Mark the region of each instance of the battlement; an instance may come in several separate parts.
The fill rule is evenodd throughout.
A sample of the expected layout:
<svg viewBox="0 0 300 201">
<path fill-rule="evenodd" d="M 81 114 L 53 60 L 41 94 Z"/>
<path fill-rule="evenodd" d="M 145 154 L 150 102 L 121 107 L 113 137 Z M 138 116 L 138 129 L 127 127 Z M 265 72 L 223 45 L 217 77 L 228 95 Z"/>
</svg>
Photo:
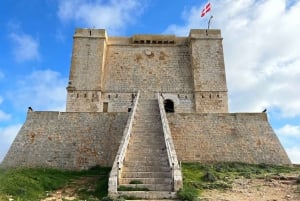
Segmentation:
<svg viewBox="0 0 300 201">
<path fill-rule="evenodd" d="M 76 29 L 74 36 L 74 38 L 79 37 L 89 37 L 100 38 L 107 39 L 107 34 L 105 29 Z"/>
<path fill-rule="evenodd" d="M 190 31 L 189 38 L 192 39 L 204 39 L 206 40 L 210 38 L 218 39 L 222 39 L 221 32 L 221 30 L 217 29 L 211 29 L 207 30 L 201 29 L 191 29 Z"/>
</svg>

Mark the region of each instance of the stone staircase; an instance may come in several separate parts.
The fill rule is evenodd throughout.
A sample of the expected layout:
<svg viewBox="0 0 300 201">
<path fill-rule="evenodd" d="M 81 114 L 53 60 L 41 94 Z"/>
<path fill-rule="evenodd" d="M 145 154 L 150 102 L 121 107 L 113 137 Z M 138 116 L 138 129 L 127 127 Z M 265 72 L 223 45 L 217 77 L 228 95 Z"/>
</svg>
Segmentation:
<svg viewBox="0 0 300 201">
<path fill-rule="evenodd" d="M 125 157 L 119 180 L 118 193 L 121 195 L 133 196 L 146 199 L 169 198 L 173 198 L 175 195 L 172 188 L 172 173 L 169 164 L 167 152 L 164 137 L 158 103 L 157 99 L 140 99 L 137 108 L 134 124 Z"/>
</svg>

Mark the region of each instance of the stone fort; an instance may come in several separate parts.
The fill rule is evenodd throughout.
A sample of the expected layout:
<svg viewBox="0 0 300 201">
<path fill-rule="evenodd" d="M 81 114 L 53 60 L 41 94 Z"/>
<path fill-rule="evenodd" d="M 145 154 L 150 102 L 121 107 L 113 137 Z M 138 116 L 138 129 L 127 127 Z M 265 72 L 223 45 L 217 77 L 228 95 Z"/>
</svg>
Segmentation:
<svg viewBox="0 0 300 201">
<path fill-rule="evenodd" d="M 84 169 L 97 165 L 112 167 L 109 180 L 109 194 L 115 196 L 124 194 L 147 198 L 161 198 L 174 197 L 176 192 L 182 187 L 182 179 L 180 162 L 199 162 L 203 163 L 224 162 L 231 162 L 279 164 L 291 164 L 289 159 L 268 121 L 266 113 L 228 113 L 228 99 L 221 30 L 192 29 L 187 37 L 178 37 L 174 35 L 134 35 L 130 37 L 108 37 L 104 29 L 77 29 L 75 33 L 67 93 L 66 112 L 28 110 L 26 121 L 20 130 L 2 164 L 5 167 L 49 167 L 67 169 Z M 148 188 L 148 191 L 121 191 L 120 186 Z M 135 180 L 139 180 L 139 184 L 131 184 Z"/>
</svg>

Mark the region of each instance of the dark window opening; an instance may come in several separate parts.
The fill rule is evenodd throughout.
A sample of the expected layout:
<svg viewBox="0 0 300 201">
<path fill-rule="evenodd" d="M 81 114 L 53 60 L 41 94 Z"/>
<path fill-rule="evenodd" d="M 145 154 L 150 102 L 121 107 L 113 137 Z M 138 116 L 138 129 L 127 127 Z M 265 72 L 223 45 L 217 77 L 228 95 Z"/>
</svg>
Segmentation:
<svg viewBox="0 0 300 201">
<path fill-rule="evenodd" d="M 131 112 L 132 108 L 128 108 L 128 112 Z"/>
<path fill-rule="evenodd" d="M 168 99 L 167 98 L 164 102 L 164 107 L 166 112 L 169 113 L 174 113 L 174 102 L 172 100 Z"/>
<path fill-rule="evenodd" d="M 108 112 L 108 102 L 104 102 L 103 105 L 103 112 Z"/>
</svg>

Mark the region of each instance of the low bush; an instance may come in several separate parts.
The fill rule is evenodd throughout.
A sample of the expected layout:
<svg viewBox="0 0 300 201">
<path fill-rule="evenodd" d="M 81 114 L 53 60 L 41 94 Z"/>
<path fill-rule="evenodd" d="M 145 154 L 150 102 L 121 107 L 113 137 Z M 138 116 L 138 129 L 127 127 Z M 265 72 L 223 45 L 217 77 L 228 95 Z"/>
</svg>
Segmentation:
<svg viewBox="0 0 300 201">
<path fill-rule="evenodd" d="M 184 189 L 180 189 L 177 193 L 178 198 L 179 198 L 184 201 L 186 200 L 187 201 L 195 201 L 198 197 L 198 193 L 199 195 L 198 189 L 192 186 L 188 185 L 187 185 L 182 188 Z"/>
</svg>

